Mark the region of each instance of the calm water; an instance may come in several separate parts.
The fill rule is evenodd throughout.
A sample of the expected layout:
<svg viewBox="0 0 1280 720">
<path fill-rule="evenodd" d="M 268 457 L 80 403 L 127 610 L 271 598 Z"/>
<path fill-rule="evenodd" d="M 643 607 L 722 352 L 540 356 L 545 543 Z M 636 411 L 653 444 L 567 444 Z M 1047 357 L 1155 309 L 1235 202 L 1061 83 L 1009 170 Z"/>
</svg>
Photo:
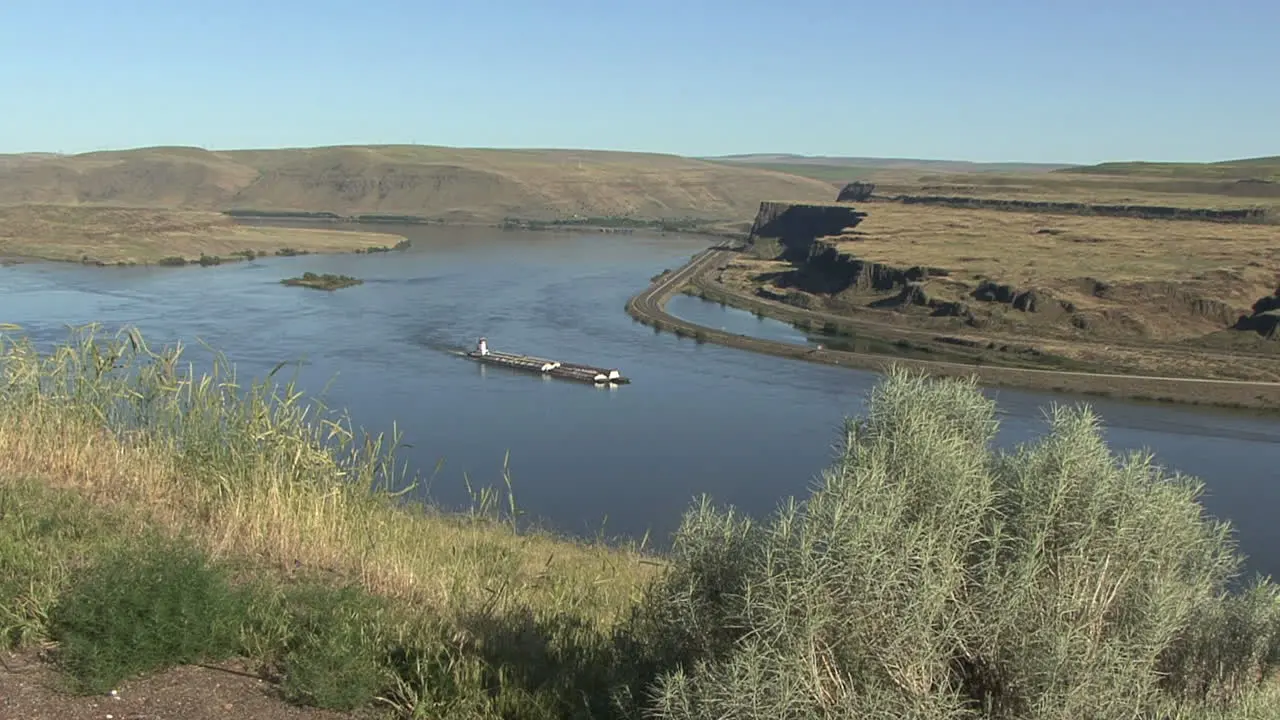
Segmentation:
<svg viewBox="0 0 1280 720">
<path fill-rule="evenodd" d="M 841 418 L 859 412 L 874 375 L 764 356 L 653 332 L 625 315 L 624 301 L 664 268 L 675 268 L 708 242 L 691 238 L 510 232 L 417 226 L 391 229 L 415 240 L 408 253 L 268 259 L 211 268 L 90 268 L 32 263 L 0 269 L 0 322 L 19 322 L 38 340 L 60 340 L 68 323 L 137 324 L 153 343 L 201 339 L 225 351 L 245 376 L 260 376 L 280 361 L 302 361 L 298 379 L 313 392 L 328 386 L 326 402 L 348 408 L 358 424 L 384 431 L 396 420 L 412 447 L 401 452 L 415 470 L 433 476 L 429 495 L 447 507 L 466 503 L 464 475 L 475 485 L 501 484 L 503 457 L 508 453 L 517 502 L 524 510 L 567 532 L 667 536 L 694 495 L 704 492 L 760 515 L 768 512 L 786 495 L 804 492 L 829 459 Z M 1163 464 L 1206 479 L 1209 510 L 1233 520 L 1256 569 L 1280 576 L 1280 526 L 1271 519 L 1280 505 L 1280 420 L 1253 415 L 1089 399 L 1105 420 L 1113 448 L 1152 449 Z M 472 344 L 479 334 L 494 348 L 619 367 L 634 384 L 607 390 L 481 366 L 446 351 Z M 677 296 L 669 308 L 685 318 L 733 331 L 798 342 L 806 338 L 794 328 L 697 299 Z M 1079 402 L 1080 398 L 1000 390 L 1003 445 L 1027 440 L 1043 431 L 1042 408 L 1055 401 Z M 366 284 L 330 294 L 281 286 L 277 280 L 306 271 L 354 274 Z"/>
</svg>

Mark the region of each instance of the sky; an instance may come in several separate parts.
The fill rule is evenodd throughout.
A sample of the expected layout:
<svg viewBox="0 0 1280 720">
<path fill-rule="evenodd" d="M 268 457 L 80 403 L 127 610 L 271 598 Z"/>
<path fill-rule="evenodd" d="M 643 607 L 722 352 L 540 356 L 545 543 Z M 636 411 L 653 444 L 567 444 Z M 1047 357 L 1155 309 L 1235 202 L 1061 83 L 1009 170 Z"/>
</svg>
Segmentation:
<svg viewBox="0 0 1280 720">
<path fill-rule="evenodd" d="M 0 0 L 0 152 L 82 152 L 167 144 L 218 149 L 400 143 L 474 147 L 545 147 L 629 150 L 704 156 L 743 153 L 782 153 L 1014 162 L 1207 161 L 1280 154 L 1280 2 L 1273 0 L 883 0 L 867 3 L 850 0 L 349 0 Z"/>
</svg>

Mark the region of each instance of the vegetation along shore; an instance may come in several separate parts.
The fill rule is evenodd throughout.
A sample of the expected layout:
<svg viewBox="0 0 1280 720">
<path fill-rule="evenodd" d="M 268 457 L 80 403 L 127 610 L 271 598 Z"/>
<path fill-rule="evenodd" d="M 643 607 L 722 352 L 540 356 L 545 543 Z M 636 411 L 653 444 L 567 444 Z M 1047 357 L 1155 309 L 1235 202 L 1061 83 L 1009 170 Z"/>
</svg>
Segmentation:
<svg viewBox="0 0 1280 720">
<path fill-rule="evenodd" d="M 837 457 L 808 497 L 784 503 L 774 515 L 754 522 L 705 500 L 690 506 L 669 553 L 573 541 L 514 525 L 515 500 L 482 495 L 469 515 L 451 515 L 397 500 L 396 437 L 368 437 L 337 412 L 305 403 L 287 383 L 240 381 L 222 360 L 206 375 L 192 375 L 177 349 L 152 350 L 136 330 L 105 338 L 85 328 L 43 353 L 9 326 L 0 343 L 0 633 L 11 650 L 0 677 L 15 686 L 25 673 L 57 671 L 67 694 L 42 695 L 52 704 L 87 693 L 123 709 L 138 675 L 201 678 L 173 666 L 208 665 L 260 677 L 292 703 L 407 717 L 498 718 L 904 717 L 909 718 L 1273 718 L 1280 709 L 1280 591 L 1268 580 L 1243 580 L 1227 526 L 1206 518 L 1194 480 L 1167 476 L 1146 457 L 1110 454 L 1089 411 L 1057 409 L 1045 437 L 1013 453 L 996 452 L 994 405 L 968 381 L 891 372 L 873 391 L 864 417 L 848 422 Z"/>
<path fill-rule="evenodd" d="M 282 279 L 281 284 L 289 286 L 305 287 L 315 289 L 331 291 L 363 284 L 363 280 L 350 276 L 338 274 L 318 274 L 308 271 L 297 277 Z"/>
<path fill-rule="evenodd" d="M 197 265 L 208 266 L 269 256 L 288 256 L 316 253 L 377 252 L 408 247 L 405 238 L 385 233 L 313 228 L 254 226 L 242 224 L 221 212 L 144 208 L 43 205 L 0 206 L 0 257 L 75 262 L 93 265 Z"/>
</svg>

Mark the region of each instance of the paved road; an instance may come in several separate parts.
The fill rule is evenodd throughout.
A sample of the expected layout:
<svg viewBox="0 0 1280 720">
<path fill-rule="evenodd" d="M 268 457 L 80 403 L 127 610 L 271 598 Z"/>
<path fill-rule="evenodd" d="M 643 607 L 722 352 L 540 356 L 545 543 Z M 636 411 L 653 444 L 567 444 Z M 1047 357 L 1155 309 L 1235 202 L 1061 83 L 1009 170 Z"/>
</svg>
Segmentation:
<svg viewBox="0 0 1280 720">
<path fill-rule="evenodd" d="M 696 331 L 700 326 L 685 322 L 665 312 L 665 302 L 701 273 L 711 268 L 718 262 L 727 258 L 730 254 L 725 245 L 719 245 L 696 254 L 686 265 L 661 277 L 655 282 L 628 302 L 628 312 L 642 321 L 656 321 L 670 324 L 674 327 L 687 326 Z"/>
<path fill-rule="evenodd" d="M 1188 402 L 1280 409 L 1280 383 L 1270 382 L 1095 373 L 975 365 L 951 362 L 919 360 L 823 349 L 750 337 L 694 324 L 671 315 L 665 311 L 665 302 L 685 285 L 733 255 L 726 245 L 719 245 L 695 255 L 688 264 L 661 277 L 627 303 L 627 311 L 640 322 L 715 343 L 773 355 L 854 368 L 882 371 L 895 364 L 936 374 L 976 376 L 985 384 L 1136 397 L 1164 398 Z M 736 293 L 720 289 L 728 296 Z"/>
</svg>

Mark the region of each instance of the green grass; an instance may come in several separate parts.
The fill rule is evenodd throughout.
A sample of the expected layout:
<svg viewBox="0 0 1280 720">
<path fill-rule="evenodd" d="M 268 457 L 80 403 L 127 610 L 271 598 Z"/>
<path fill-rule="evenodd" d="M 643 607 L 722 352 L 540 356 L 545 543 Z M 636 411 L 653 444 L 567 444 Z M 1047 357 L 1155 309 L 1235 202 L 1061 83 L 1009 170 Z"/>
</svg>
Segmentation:
<svg viewBox="0 0 1280 720">
<path fill-rule="evenodd" d="M 119 517 L 92 504 L 76 494 L 55 491 L 34 480 L 3 478 L 0 482 L 0 637 L 7 647 L 33 646 L 47 634 L 49 609 L 76 571 L 77 559 L 107 552 L 124 541 Z"/>
<path fill-rule="evenodd" d="M 209 564 L 200 550 L 162 538 L 149 539 L 104 556 L 81 572 L 50 609 L 49 635 L 60 644 L 58 660 L 82 691 L 100 694 L 108 692 L 126 678 L 183 664 L 223 660 L 237 653 L 239 631 L 246 614 L 247 598 L 230 587 L 224 574 Z"/>
<path fill-rule="evenodd" d="M 294 702 L 338 709 L 378 704 L 401 718 L 798 718 L 877 717 L 972 720 L 1274 718 L 1280 710 L 1280 594 L 1268 580 L 1232 590 L 1241 562 L 1227 526 L 1204 515 L 1197 481 L 1165 474 L 1145 455 L 1113 456 L 1088 410 L 1054 410 L 1046 437 L 1009 453 L 994 450 L 995 406 L 970 383 L 894 373 L 875 388 L 864 417 L 847 423 L 839 453 L 811 494 L 758 521 L 702 499 L 687 511 L 669 555 L 652 561 L 632 552 L 521 532 L 487 500 L 471 515 L 449 516 L 400 504 L 392 494 L 395 446 L 359 434 L 286 386 L 238 383 L 220 362 L 208 376 L 182 370 L 175 351 L 152 352 L 135 332 L 113 341 L 84 336 L 43 355 L 23 341 L 0 344 L 0 617 L 9 646 L 56 641 L 55 657 L 76 690 L 97 692 L 131 676 L 182 663 L 241 656 Z"/>
</svg>

